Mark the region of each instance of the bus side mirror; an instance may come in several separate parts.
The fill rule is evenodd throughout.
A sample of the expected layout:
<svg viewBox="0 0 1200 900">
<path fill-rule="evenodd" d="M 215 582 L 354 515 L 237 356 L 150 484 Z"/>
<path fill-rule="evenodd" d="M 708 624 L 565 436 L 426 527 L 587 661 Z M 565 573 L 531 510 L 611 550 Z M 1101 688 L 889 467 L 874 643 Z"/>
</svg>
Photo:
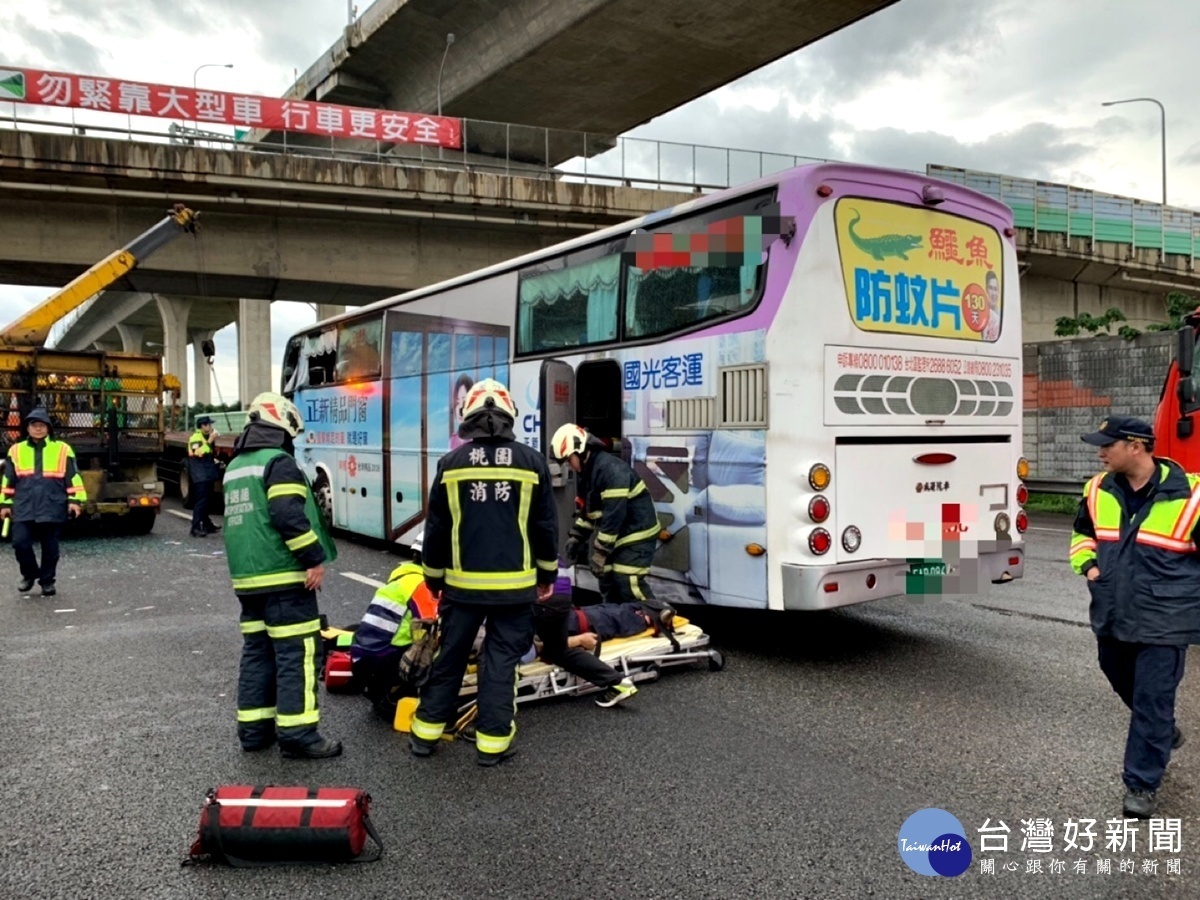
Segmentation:
<svg viewBox="0 0 1200 900">
<path fill-rule="evenodd" d="M 1181 408 L 1181 412 L 1187 412 L 1195 402 L 1196 396 L 1196 390 L 1192 370 L 1195 348 L 1195 332 L 1191 326 L 1185 326 L 1177 332 L 1176 364 L 1179 375 L 1177 387 L 1177 395 Z"/>
</svg>

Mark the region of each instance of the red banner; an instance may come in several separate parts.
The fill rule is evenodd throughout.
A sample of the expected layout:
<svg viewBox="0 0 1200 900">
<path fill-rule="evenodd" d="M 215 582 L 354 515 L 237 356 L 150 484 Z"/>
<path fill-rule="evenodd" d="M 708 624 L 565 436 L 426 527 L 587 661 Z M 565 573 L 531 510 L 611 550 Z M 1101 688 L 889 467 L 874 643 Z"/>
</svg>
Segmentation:
<svg viewBox="0 0 1200 900">
<path fill-rule="evenodd" d="M 208 90 L 167 86 L 149 83 L 0 66 L 0 101 L 6 101 L 180 120 L 189 122 L 301 133 L 328 137 L 438 146 L 454 149 L 462 147 L 461 119 Z"/>
</svg>

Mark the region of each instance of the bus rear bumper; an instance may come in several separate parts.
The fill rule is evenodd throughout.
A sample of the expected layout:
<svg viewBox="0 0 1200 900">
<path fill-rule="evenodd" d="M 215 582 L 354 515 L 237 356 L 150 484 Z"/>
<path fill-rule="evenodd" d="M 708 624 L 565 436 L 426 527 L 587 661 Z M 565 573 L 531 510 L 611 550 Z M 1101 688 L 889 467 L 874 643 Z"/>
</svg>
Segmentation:
<svg viewBox="0 0 1200 900">
<path fill-rule="evenodd" d="M 907 560 L 877 559 L 823 566 L 805 566 L 786 564 L 782 565 L 783 605 L 786 610 L 819 611 L 907 594 L 937 595 L 979 593 L 985 583 L 1004 583 L 1024 576 L 1024 547 L 1019 545 L 1003 551 L 986 553 L 950 566 L 950 571 L 941 575 L 914 575 Z"/>
</svg>

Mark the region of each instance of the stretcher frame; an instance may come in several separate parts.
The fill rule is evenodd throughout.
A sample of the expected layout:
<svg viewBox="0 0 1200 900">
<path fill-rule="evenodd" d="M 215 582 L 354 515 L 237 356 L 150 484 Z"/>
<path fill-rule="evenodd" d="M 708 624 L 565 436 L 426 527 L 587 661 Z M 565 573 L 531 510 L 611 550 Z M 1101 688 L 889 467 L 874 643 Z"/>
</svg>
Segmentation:
<svg viewBox="0 0 1200 900">
<path fill-rule="evenodd" d="M 674 633 L 678 650 L 666 635 L 655 635 L 649 630 L 640 635 L 603 641 L 600 646 L 600 658 L 635 683 L 654 681 L 660 676 L 662 669 L 705 660 L 711 671 L 720 671 L 725 665 L 724 654 L 710 646 L 712 638 L 692 623 L 680 623 Z M 538 660 L 519 666 L 516 702 L 520 704 L 556 697 L 581 696 L 599 691 L 599 687 L 554 665 Z M 469 672 L 460 691 L 461 712 L 473 705 L 477 692 L 475 672 Z"/>
</svg>

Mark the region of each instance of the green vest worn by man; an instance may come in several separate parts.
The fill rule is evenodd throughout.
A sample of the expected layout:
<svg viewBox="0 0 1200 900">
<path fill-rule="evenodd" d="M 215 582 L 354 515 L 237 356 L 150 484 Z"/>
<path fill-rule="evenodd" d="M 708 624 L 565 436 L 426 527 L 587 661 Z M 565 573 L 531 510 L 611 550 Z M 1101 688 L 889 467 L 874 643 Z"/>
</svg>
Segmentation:
<svg viewBox="0 0 1200 900">
<path fill-rule="evenodd" d="M 271 461 L 286 452 L 277 448 L 265 448 L 239 454 L 228 464 L 223 483 L 225 506 L 224 521 L 226 554 L 235 592 L 241 593 L 288 588 L 305 582 L 307 574 L 292 552 L 319 540 L 329 563 L 336 559 L 337 552 L 309 485 L 278 484 L 270 489 L 274 493 L 304 493 L 306 514 L 311 530 L 286 542 L 271 522 L 268 491 L 264 481 L 264 472 Z"/>
</svg>

